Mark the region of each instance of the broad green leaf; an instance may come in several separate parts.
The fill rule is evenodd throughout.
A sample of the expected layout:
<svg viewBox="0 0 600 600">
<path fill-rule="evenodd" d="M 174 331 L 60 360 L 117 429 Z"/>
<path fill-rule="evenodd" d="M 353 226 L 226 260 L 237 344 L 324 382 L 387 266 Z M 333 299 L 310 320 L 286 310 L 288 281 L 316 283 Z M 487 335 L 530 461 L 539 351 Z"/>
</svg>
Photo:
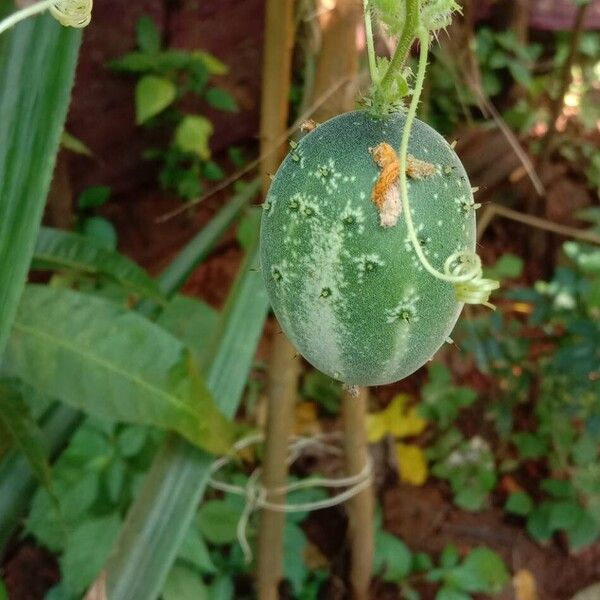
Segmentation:
<svg viewBox="0 0 600 600">
<path fill-rule="evenodd" d="M 220 545 L 233 543 L 237 538 L 237 526 L 240 514 L 236 507 L 224 500 L 211 500 L 211 501 L 203 503 L 198 512 L 198 527 L 203 536 L 212 544 Z"/>
<path fill-rule="evenodd" d="M 294 523 L 287 522 L 284 529 L 283 544 L 283 572 L 284 576 L 291 584 L 295 595 L 299 597 L 304 587 L 304 585 L 309 574 L 309 570 L 304 559 L 304 553 L 308 543 L 306 536 L 301 528 Z"/>
<path fill-rule="evenodd" d="M 177 90 L 175 84 L 170 80 L 163 77 L 149 75 L 141 78 L 138 82 L 136 88 L 136 123 L 140 125 L 157 115 L 173 103 L 177 95 Z"/>
<path fill-rule="evenodd" d="M 437 593 L 434 600 L 472 600 L 472 597 L 468 594 L 458 589 L 446 586 L 443 586 Z"/>
<path fill-rule="evenodd" d="M 143 15 L 138 21 L 136 25 L 136 35 L 138 47 L 144 52 L 155 53 L 159 51 L 161 46 L 161 39 L 160 34 L 153 20 L 148 15 Z"/>
<path fill-rule="evenodd" d="M 205 117 L 194 115 L 185 116 L 176 128 L 174 141 L 177 147 L 183 151 L 197 155 L 201 160 L 208 160 L 211 154 L 208 142 L 214 130 L 212 123 Z"/>
<path fill-rule="evenodd" d="M 9 375 L 21 378 L 33 387 L 89 414 L 104 418 L 132 423 L 149 424 L 176 431 L 195 444 L 214 452 L 222 452 L 229 447 L 232 436 L 232 427 L 216 407 L 185 346 L 161 328 L 140 316 L 104 299 L 65 289 L 55 289 L 43 286 L 29 286 L 24 294 L 9 343 L 4 369 Z"/>
<path fill-rule="evenodd" d="M 209 600 L 210 597 L 207 589 L 201 577 L 195 571 L 184 565 L 176 564 L 170 570 L 161 595 L 164 600 Z"/>
<path fill-rule="evenodd" d="M 509 581 L 510 577 L 502 558 L 495 552 L 485 547 L 479 547 L 470 552 L 463 564 L 453 569 L 451 576 L 447 579 L 454 585 L 466 591 L 493 594 L 498 594 Z"/>
<path fill-rule="evenodd" d="M 165 298 L 160 291 L 156 282 L 138 265 L 117 252 L 104 246 L 101 242 L 83 235 L 64 230 L 42 227 L 39 234 L 31 266 L 32 269 L 41 270 L 73 271 L 82 274 L 96 277 L 102 281 L 113 283 L 130 293 L 142 297 L 146 296 L 155 299 L 160 302 L 165 302 Z"/>
<path fill-rule="evenodd" d="M 109 597 L 131 600 L 156 597 L 160 592 L 168 572 L 176 557 L 178 550 L 191 523 L 205 489 L 212 460 L 210 456 L 171 436 L 158 453 L 151 470 L 127 516 L 120 538 L 106 567 Z M 205 372 L 207 384 L 225 414 L 231 415 L 235 412 L 243 391 L 268 309 L 268 303 L 264 287 L 258 268 L 258 252 L 255 245 L 247 258 L 232 290 L 213 336 Z"/>
<path fill-rule="evenodd" d="M 42 15 L 20 24 L 0 37 L 0 282 L 0 355 L 2 355 L 25 283 L 29 266 L 42 216 L 56 156 L 64 126 L 81 36 L 81 31 L 60 26 L 50 15 Z"/>
<path fill-rule="evenodd" d="M 521 516 L 526 516 L 534 509 L 534 503 L 530 496 L 525 492 L 515 492 L 510 494 L 504 507 L 504 511 Z"/>
<path fill-rule="evenodd" d="M 401 582 L 410 573 L 412 566 L 412 554 L 409 548 L 402 540 L 391 534 L 384 531 L 377 531 L 375 538 L 375 548 L 373 569 L 376 574 L 381 575 L 384 581 L 391 582 Z"/>
<path fill-rule="evenodd" d="M 450 543 L 445 546 L 440 556 L 440 565 L 445 568 L 455 567 L 460 561 L 460 554 L 457 548 L 454 544 Z"/>
<path fill-rule="evenodd" d="M 107 516 L 93 519 L 86 522 L 73 531 L 69 533 L 65 552 L 60 560 L 61 570 L 65 587 L 73 594 L 81 594 L 91 584 L 107 557 L 119 531 L 120 519 L 116 513 Z"/>
<path fill-rule="evenodd" d="M 7 384 L 0 381 L 0 423 L 9 434 L 15 445 L 24 454 L 37 478 L 47 488 L 51 488 L 51 477 L 50 468 L 42 440 L 42 433 L 30 414 L 28 407 L 21 395 Z"/>
<path fill-rule="evenodd" d="M 493 266 L 488 266 L 484 271 L 484 276 L 487 278 L 500 279 L 510 279 L 520 277 L 523 271 L 524 265 L 523 259 L 513 254 L 505 254 L 499 258 Z"/>
<path fill-rule="evenodd" d="M 90 239 L 80 235 L 57 229 L 42 227 L 37 240 L 32 266 L 37 269 L 67 269 L 97 276 L 105 277 L 137 295 L 150 298 L 164 302 L 164 297 L 155 281 L 139 266 L 115 251 L 109 250 Z"/>
<path fill-rule="evenodd" d="M 239 108 L 235 99 L 231 94 L 222 88 L 213 87 L 208 89 L 205 95 L 205 99 L 210 106 L 219 110 L 229 112 L 238 112 Z"/>
<path fill-rule="evenodd" d="M 218 320 L 218 312 L 207 304 L 194 298 L 178 295 L 167 305 L 157 320 L 157 324 L 174 335 L 192 350 L 199 363 L 204 359 L 207 348 L 207 342 Z"/>
<path fill-rule="evenodd" d="M 187 562 L 198 569 L 203 573 L 214 574 L 217 570 L 211 558 L 206 544 L 200 533 L 199 529 L 195 523 L 189 529 L 183 541 L 178 554 L 178 559 Z"/>
</svg>

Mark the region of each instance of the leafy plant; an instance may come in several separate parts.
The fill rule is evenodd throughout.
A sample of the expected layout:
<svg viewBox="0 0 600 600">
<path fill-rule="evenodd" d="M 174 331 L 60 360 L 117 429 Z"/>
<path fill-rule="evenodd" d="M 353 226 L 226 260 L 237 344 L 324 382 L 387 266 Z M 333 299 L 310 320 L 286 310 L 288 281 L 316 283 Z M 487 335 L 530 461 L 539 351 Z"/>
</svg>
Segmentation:
<svg viewBox="0 0 600 600">
<path fill-rule="evenodd" d="M 108 249 L 115 250 L 117 245 L 117 233 L 112 223 L 105 218 L 95 214 L 96 210 L 102 206 L 109 200 L 111 193 L 111 189 L 107 186 L 94 186 L 86 189 L 80 194 L 77 200 L 77 210 L 78 216 L 77 229 L 81 234 L 94 240 Z"/>
<path fill-rule="evenodd" d="M 236 112 L 238 108 L 236 101 L 225 89 L 210 84 L 211 77 L 225 74 L 228 68 L 213 56 L 200 50 L 188 51 L 163 48 L 160 34 L 154 22 L 147 16 L 142 16 L 137 25 L 137 50 L 111 62 L 110 67 L 117 71 L 136 75 L 138 79 L 135 93 L 136 123 L 151 128 L 159 128 L 172 131 L 172 139 L 167 149 L 151 150 L 144 154 L 148 159 L 160 159 L 162 163 L 159 180 L 164 189 L 173 191 L 184 200 L 190 200 L 201 195 L 205 181 L 217 181 L 223 177 L 223 170 L 211 158 L 209 143 L 214 128 L 210 120 L 201 114 L 184 112 L 182 106 L 190 100 L 203 101 L 206 105 L 225 112 Z"/>
</svg>

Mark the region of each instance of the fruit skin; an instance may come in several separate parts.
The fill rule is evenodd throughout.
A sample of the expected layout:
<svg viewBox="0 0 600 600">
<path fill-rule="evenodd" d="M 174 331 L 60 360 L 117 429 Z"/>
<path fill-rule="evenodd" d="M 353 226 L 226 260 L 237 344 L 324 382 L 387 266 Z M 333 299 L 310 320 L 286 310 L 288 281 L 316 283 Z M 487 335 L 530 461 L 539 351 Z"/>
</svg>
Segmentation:
<svg viewBox="0 0 600 600">
<path fill-rule="evenodd" d="M 370 197 L 380 172 L 369 150 L 386 141 L 398 154 L 405 117 L 397 113 L 378 119 L 361 110 L 337 116 L 308 133 L 290 152 L 275 175 L 265 202 L 261 226 L 261 268 L 272 307 L 284 332 L 307 360 L 323 372 L 350 385 L 384 385 L 404 378 L 427 362 L 450 335 L 463 305 L 456 300 L 453 285 L 433 277 L 420 264 L 409 239 L 405 220 L 402 213 L 395 227 L 381 228 L 379 211 Z M 436 174 L 421 180 L 409 180 L 409 200 L 417 235 L 430 262 L 440 271 L 451 253 L 475 250 L 475 215 L 471 186 L 461 162 L 448 143 L 437 132 L 421 121 L 415 120 L 409 142 L 409 154 L 436 166 Z"/>
</svg>

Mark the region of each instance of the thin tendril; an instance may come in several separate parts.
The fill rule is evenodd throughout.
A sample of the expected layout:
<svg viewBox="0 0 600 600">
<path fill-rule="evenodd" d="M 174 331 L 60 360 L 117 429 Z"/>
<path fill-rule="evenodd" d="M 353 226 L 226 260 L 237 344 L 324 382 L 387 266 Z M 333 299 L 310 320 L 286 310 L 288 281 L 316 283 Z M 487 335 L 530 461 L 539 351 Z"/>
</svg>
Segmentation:
<svg viewBox="0 0 600 600">
<path fill-rule="evenodd" d="M 370 3 L 370 0 L 363 0 L 365 25 L 366 41 L 369 63 L 370 76 L 373 83 L 376 83 L 378 78 L 376 56 L 374 44 L 372 23 Z"/>
<path fill-rule="evenodd" d="M 409 140 L 412 127 L 422 91 L 427 67 L 429 44 L 429 31 L 422 27 L 417 35 L 420 46 L 418 70 L 412 99 L 406 119 L 402 137 L 399 160 L 400 164 L 400 192 L 403 211 L 406 221 L 409 238 L 422 265 L 430 274 L 437 278 L 454 284 L 457 298 L 464 303 L 477 304 L 481 303 L 489 307 L 494 308 L 488 301 L 491 292 L 499 287 L 499 283 L 493 280 L 482 278 L 482 269 L 481 260 L 477 254 L 469 251 L 461 251 L 453 254 L 445 261 L 443 274 L 429 263 L 418 240 L 410 210 L 406 172 Z"/>
<path fill-rule="evenodd" d="M 8 30 L 20 22 L 30 17 L 43 12 L 51 8 L 54 4 L 54 0 L 45 0 L 19 10 L 10 15 L 2 21 L 0 23 L 0 34 Z"/>
</svg>

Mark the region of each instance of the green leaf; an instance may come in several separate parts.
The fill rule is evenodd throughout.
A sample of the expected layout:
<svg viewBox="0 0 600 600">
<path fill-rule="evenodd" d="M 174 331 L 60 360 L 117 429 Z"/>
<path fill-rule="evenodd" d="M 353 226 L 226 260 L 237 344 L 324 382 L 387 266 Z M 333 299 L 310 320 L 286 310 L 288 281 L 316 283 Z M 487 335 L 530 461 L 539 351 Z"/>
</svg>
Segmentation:
<svg viewBox="0 0 600 600">
<path fill-rule="evenodd" d="M 484 269 L 484 277 L 500 280 L 505 279 L 519 278 L 523 271 L 524 263 L 523 259 L 513 254 L 504 254 L 501 258 L 497 260 L 495 264 Z"/>
<path fill-rule="evenodd" d="M 129 458 L 136 455 L 141 451 L 145 444 L 147 439 L 147 431 L 145 428 L 134 426 L 126 427 L 119 433 L 118 440 L 118 446 L 121 453 L 124 457 Z"/>
<path fill-rule="evenodd" d="M 77 154 L 90 157 L 93 156 L 93 153 L 85 143 L 71 134 L 64 130 L 61 139 L 61 146 L 65 149 Z"/>
<path fill-rule="evenodd" d="M 545 542 L 551 539 L 554 532 L 550 524 L 551 510 L 552 504 L 549 502 L 543 502 L 530 513 L 527 522 L 527 531 L 534 539 L 540 542 Z"/>
<path fill-rule="evenodd" d="M 203 536 L 210 542 L 217 545 L 229 544 L 233 542 L 237 539 L 237 534 L 236 530 L 240 515 L 240 511 L 224 500 L 213 500 L 203 504 L 200 508 L 198 515 L 198 527 Z"/>
<path fill-rule="evenodd" d="M 8 597 L 8 593 L 5 585 L 4 583 L 0 578 L 0 600 L 9 600 Z"/>
<path fill-rule="evenodd" d="M 465 592 L 448 586 L 443 586 L 437 593 L 434 600 L 472 600 L 471 596 Z"/>
<path fill-rule="evenodd" d="M 92 275 L 104 277 L 120 285 L 138 296 L 151 298 L 164 303 L 164 297 L 155 281 L 140 267 L 120 254 L 107 249 L 90 239 L 80 235 L 56 229 L 42 227 L 37 240 L 32 266 L 36 269 L 68 269 Z"/>
<path fill-rule="evenodd" d="M 178 559 L 185 561 L 198 569 L 203 573 L 214 574 L 217 570 L 211 558 L 206 544 L 200 533 L 200 530 L 195 523 L 189 529 L 183 541 L 178 553 Z"/>
<path fill-rule="evenodd" d="M 221 88 L 215 87 L 210 87 L 205 94 L 205 99 L 210 106 L 219 110 L 229 112 L 238 112 L 239 108 L 235 99 L 229 92 Z"/>
<path fill-rule="evenodd" d="M 209 600 L 210 598 L 208 591 L 202 579 L 196 572 L 184 565 L 175 564 L 171 569 L 166 580 L 162 593 L 163 600 Z"/>
<path fill-rule="evenodd" d="M 526 432 L 521 432 L 513 435 L 513 440 L 522 459 L 535 459 L 540 457 L 546 455 L 548 451 L 546 442 L 543 438 L 535 434 Z"/>
<path fill-rule="evenodd" d="M 566 499 L 575 498 L 575 489 L 571 481 L 551 478 L 543 480 L 540 485 L 540 488 L 555 498 L 560 499 Z"/>
<path fill-rule="evenodd" d="M 50 468 L 42 440 L 42 434 L 36 422 L 32 419 L 27 405 L 20 394 L 0 380 L 0 424 L 8 432 L 14 443 L 26 457 L 32 470 L 42 485 L 49 489 L 51 488 L 51 475 Z"/>
<path fill-rule="evenodd" d="M 515 492 L 510 494 L 504 507 L 504 511 L 521 516 L 527 516 L 532 510 L 534 506 L 533 500 L 531 498 L 526 492 Z"/>
<path fill-rule="evenodd" d="M 77 201 L 77 205 L 80 210 L 85 210 L 99 208 L 107 202 L 111 194 L 111 188 L 108 186 L 92 186 L 85 189 L 79 196 Z"/>
<path fill-rule="evenodd" d="M 136 25 L 136 37 L 138 46 L 142 51 L 150 53 L 155 53 L 159 51 L 161 47 L 161 36 L 153 20 L 148 15 L 143 15 L 138 21 Z"/>
<path fill-rule="evenodd" d="M 585 510 L 578 511 L 576 519 L 571 524 L 566 533 L 569 541 L 570 550 L 575 553 L 596 542 L 600 536 L 600 524 Z"/>
<path fill-rule="evenodd" d="M 402 540 L 384 531 L 377 531 L 375 538 L 375 546 L 373 570 L 376 574 L 380 574 L 385 582 L 400 582 L 404 580 L 411 571 L 412 565 L 412 555 L 410 550 Z"/>
<path fill-rule="evenodd" d="M 42 15 L 24 22 L 0 37 L 0 282 L 0 357 L 3 352 L 26 280 L 28 270 L 43 212 L 67 111 L 81 36 L 80 30 L 62 27 L 49 15 Z"/>
<path fill-rule="evenodd" d="M 178 148 L 185 152 L 196 154 L 201 160 L 208 160 L 211 154 L 208 142 L 214 130 L 212 123 L 204 117 L 195 115 L 190 115 L 185 117 L 179 124 L 175 132 L 174 142 Z"/>
<path fill-rule="evenodd" d="M 131 423 L 148 424 L 176 431 L 192 442 L 208 450 L 219 452 L 228 449 L 232 438 L 232 427 L 215 406 L 185 347 L 171 335 L 144 318 L 104 299 L 65 289 L 54 289 L 42 286 L 29 286 L 24 294 L 11 338 L 4 368 L 10 375 L 19 377 L 34 387 L 92 415 Z"/>
<path fill-rule="evenodd" d="M 173 103 L 176 98 L 177 92 L 176 86 L 171 80 L 161 77 L 148 75 L 141 78 L 138 82 L 136 88 L 136 123 L 140 125 L 157 115 Z"/>
<path fill-rule="evenodd" d="M 440 558 L 440 565 L 445 568 L 455 567 L 460 561 L 460 556 L 459 552 L 457 548 L 454 544 L 447 544 L 442 551 Z"/>
<path fill-rule="evenodd" d="M 235 589 L 233 581 L 229 576 L 221 575 L 216 577 L 210 586 L 209 593 L 210 600 L 233 600 Z"/>
<path fill-rule="evenodd" d="M 203 167 L 203 176 L 210 181 L 220 181 L 226 176 L 223 170 L 218 164 L 213 161 L 208 161 Z"/>
<path fill-rule="evenodd" d="M 552 502 L 550 511 L 549 526 L 552 530 L 567 530 L 575 524 L 580 514 L 583 510 L 576 501 L 560 501 Z"/>
<path fill-rule="evenodd" d="M 238 225 L 237 234 L 238 243 L 246 250 L 252 245 L 254 238 L 254 233 L 260 225 L 260 223 L 262 216 L 262 209 L 259 207 L 249 207 Z"/>
<path fill-rule="evenodd" d="M 213 55 L 203 51 L 198 50 L 193 52 L 192 55 L 194 59 L 200 61 L 209 72 L 214 75 L 223 75 L 228 73 L 228 67 Z"/>
<path fill-rule="evenodd" d="M 484 547 L 480 547 L 471 551 L 465 560 L 463 564 L 453 569 L 448 579 L 449 583 L 465 591 L 492 594 L 499 594 L 511 578 L 502 559 L 496 552 Z"/>
<path fill-rule="evenodd" d="M 160 592 L 163 582 L 196 511 L 205 489 L 213 458 L 180 440 L 169 437 L 156 457 L 147 479 L 130 510 L 118 543 L 107 566 L 108 580 L 108 596 L 125 600 L 156 597 Z M 216 328 L 207 358 L 206 374 L 207 384 L 226 415 L 233 415 L 238 405 L 249 373 L 268 309 L 266 294 L 258 269 L 258 251 L 255 246 L 244 263 Z M 148 552 L 150 546 L 154 552 Z"/>
<path fill-rule="evenodd" d="M 82 235 L 95 242 L 99 245 L 109 250 L 116 250 L 117 244 L 117 233 L 112 223 L 103 217 L 93 216 L 85 219 L 81 225 L 80 230 Z"/>
<path fill-rule="evenodd" d="M 207 304 L 194 298 L 181 295 L 177 295 L 166 307 L 158 318 L 157 323 L 176 337 L 192 350 L 199 364 L 204 360 L 207 348 L 207 342 L 218 320 L 219 313 Z"/>
<path fill-rule="evenodd" d="M 65 553 L 60 560 L 61 570 L 65 586 L 72 594 L 81 594 L 92 582 L 101 569 L 118 534 L 120 523 L 119 515 L 114 514 L 89 520 L 69 534 Z"/>
</svg>

